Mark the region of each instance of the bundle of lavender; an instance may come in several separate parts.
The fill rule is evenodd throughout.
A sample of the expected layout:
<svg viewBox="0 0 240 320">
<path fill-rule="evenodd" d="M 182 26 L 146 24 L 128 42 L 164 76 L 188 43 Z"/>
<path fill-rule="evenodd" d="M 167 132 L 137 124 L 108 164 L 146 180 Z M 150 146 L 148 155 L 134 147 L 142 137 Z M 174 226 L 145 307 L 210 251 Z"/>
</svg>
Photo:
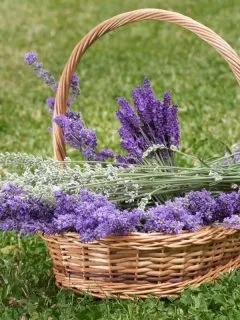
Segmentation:
<svg viewBox="0 0 240 320">
<path fill-rule="evenodd" d="M 179 149 L 180 143 L 180 128 L 177 105 L 172 105 L 170 92 L 165 93 L 162 102 L 155 96 L 149 80 L 145 77 L 143 85 L 133 90 L 133 107 L 126 99 L 117 98 L 119 109 L 116 114 L 121 124 L 119 131 L 122 147 L 125 153 L 117 154 L 109 149 L 99 150 L 95 132 L 87 127 L 80 114 L 71 110 L 71 106 L 80 93 L 78 75 L 74 74 L 71 84 L 71 93 L 68 103 L 68 112 L 64 115 L 57 116 L 52 119 L 63 131 L 65 142 L 82 153 L 85 161 L 73 161 L 66 159 L 65 168 L 60 170 L 61 163 L 51 159 L 45 159 L 24 154 L 0 154 L 0 166 L 9 170 L 3 170 L 0 186 L 0 229 L 17 231 L 23 234 L 41 232 L 51 234 L 72 231 L 78 232 L 82 241 L 92 241 L 114 234 L 125 234 L 133 231 L 177 233 L 187 230 L 194 231 L 204 226 L 219 223 L 227 227 L 240 228 L 240 194 L 239 190 L 240 178 L 240 144 L 230 148 L 224 157 L 209 161 L 202 161 L 190 167 L 178 166 L 178 156 L 186 156 L 196 162 L 196 158 L 182 153 Z M 44 70 L 35 53 L 31 52 L 25 56 L 25 62 L 33 68 L 38 76 L 56 92 L 58 85 L 48 71 Z M 55 98 L 50 96 L 47 101 L 51 114 L 53 111 Z"/>
</svg>

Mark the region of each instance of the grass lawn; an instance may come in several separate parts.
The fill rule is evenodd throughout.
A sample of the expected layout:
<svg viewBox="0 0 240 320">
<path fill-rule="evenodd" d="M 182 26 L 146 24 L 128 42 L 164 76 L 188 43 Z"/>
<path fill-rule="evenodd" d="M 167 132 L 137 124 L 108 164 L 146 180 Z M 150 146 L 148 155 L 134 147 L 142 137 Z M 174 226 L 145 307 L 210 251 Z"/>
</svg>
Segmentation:
<svg viewBox="0 0 240 320">
<path fill-rule="evenodd" d="M 180 104 L 180 117 L 182 125 L 182 149 L 205 158 L 223 152 L 223 146 L 218 140 L 230 145 L 239 140 L 240 125 L 239 118 L 239 107 L 240 93 L 237 83 L 228 66 L 215 51 L 198 38 L 187 31 L 167 23 L 147 21 L 125 27 L 104 37 L 89 50 L 78 69 L 80 75 L 82 94 L 75 108 L 82 111 L 87 124 L 97 131 L 101 147 L 120 148 L 116 132 L 118 124 L 115 118 L 116 103 L 114 99 L 119 96 L 130 98 L 132 88 L 141 83 L 145 74 L 151 79 L 155 90 L 161 96 L 166 89 L 172 92 L 174 102 Z M 44 103 L 50 92 L 23 63 L 23 56 L 26 51 L 34 50 L 54 75 L 59 77 L 71 50 L 84 34 L 101 21 L 121 12 L 145 7 L 162 8 L 181 12 L 205 24 L 217 32 L 240 53 L 239 25 L 240 21 L 240 7 L 239 0 L 194 1 L 190 0 L 120 0 L 50 0 L 1 0 L 0 5 L 1 48 L 0 79 L 0 151 L 25 152 L 46 156 L 52 156 L 51 138 L 47 130 L 50 125 L 50 118 Z M 226 275 L 214 285 L 205 285 L 197 289 L 189 289 L 178 299 L 165 299 L 158 301 L 152 298 L 145 301 L 103 301 L 57 289 L 54 284 L 50 261 L 44 243 L 36 237 L 19 238 L 14 234 L 0 233 L 0 320 L 31 319 L 51 320 L 55 319 L 68 320 L 78 319 L 131 320 L 190 319 L 240 319 L 240 271 Z M 75 153 L 69 149 L 69 156 L 76 157 Z"/>
</svg>

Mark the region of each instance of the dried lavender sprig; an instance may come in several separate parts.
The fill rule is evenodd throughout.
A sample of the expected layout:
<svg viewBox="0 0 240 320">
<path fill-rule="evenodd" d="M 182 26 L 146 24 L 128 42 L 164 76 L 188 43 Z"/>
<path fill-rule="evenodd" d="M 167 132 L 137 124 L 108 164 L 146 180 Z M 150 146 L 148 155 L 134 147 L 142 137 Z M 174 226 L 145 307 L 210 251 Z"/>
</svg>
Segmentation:
<svg viewBox="0 0 240 320">
<path fill-rule="evenodd" d="M 37 54 L 34 52 L 29 52 L 25 54 L 25 58 L 24 59 L 26 64 L 30 65 L 34 70 L 37 76 L 43 79 L 44 83 L 54 90 L 54 85 L 56 84 L 55 77 L 51 75 L 50 74 L 48 70 L 44 70 L 43 68 L 43 64 L 40 62 L 39 62 Z"/>
<path fill-rule="evenodd" d="M 104 149 L 100 151 L 96 150 L 97 144 L 97 140 L 96 135 L 94 131 L 87 128 L 84 122 L 81 118 L 79 113 L 74 112 L 68 109 L 66 115 L 62 115 L 56 116 L 53 120 L 57 125 L 63 129 L 65 142 L 74 148 L 82 152 L 86 160 L 93 161 L 102 161 L 115 158 L 116 156 L 112 150 L 108 149 Z M 43 79 L 46 84 L 51 87 L 54 92 L 56 92 L 58 87 L 58 83 L 56 83 L 54 77 L 50 75 L 49 71 L 43 70 L 43 65 L 40 61 L 39 63 L 37 55 L 35 52 L 30 52 L 25 55 L 25 63 L 31 66 L 35 71 L 38 76 Z M 70 96 L 68 100 L 68 107 L 73 104 L 76 99 L 80 94 L 80 83 L 78 75 L 74 73 L 71 80 L 70 87 Z M 55 101 L 55 97 L 50 97 L 46 100 L 50 113 L 53 113 L 54 109 Z M 50 127 L 49 132 L 53 131 Z"/>
<path fill-rule="evenodd" d="M 33 68 L 37 76 L 43 79 L 44 83 L 48 86 L 55 92 L 56 92 L 58 87 L 58 83 L 56 81 L 54 76 L 50 74 L 51 73 L 47 70 L 43 69 L 43 63 L 38 61 L 38 57 L 36 53 L 32 51 L 25 54 L 25 63 Z M 68 106 L 72 105 L 77 98 L 80 94 L 80 81 L 78 75 L 74 73 L 71 81 L 70 88 L 70 97 L 68 100 Z M 48 108 L 49 107 L 49 112 L 53 112 L 53 111 L 55 100 L 54 96 L 47 99 Z"/>
</svg>

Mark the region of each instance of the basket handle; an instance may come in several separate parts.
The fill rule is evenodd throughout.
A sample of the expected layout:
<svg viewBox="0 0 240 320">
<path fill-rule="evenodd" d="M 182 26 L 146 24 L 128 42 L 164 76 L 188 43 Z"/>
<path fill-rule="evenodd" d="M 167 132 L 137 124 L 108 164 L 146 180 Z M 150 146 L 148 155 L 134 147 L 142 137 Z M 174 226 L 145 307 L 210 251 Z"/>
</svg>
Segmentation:
<svg viewBox="0 0 240 320">
<path fill-rule="evenodd" d="M 65 114 L 67 109 L 67 101 L 69 93 L 71 78 L 77 66 L 87 49 L 98 39 L 105 34 L 127 24 L 139 21 L 148 20 L 161 20 L 173 23 L 191 31 L 210 45 L 228 62 L 238 82 L 240 83 L 240 58 L 227 42 L 222 39 L 219 35 L 207 27 L 192 19 L 179 13 L 158 9 L 141 9 L 124 13 L 113 17 L 101 23 L 94 28 L 86 35 L 82 39 L 76 46 L 73 51 L 64 69 L 59 82 L 54 111 L 54 115 Z M 66 156 L 66 152 L 62 129 L 55 124 L 53 124 L 53 142 L 54 156 L 56 160 L 63 161 Z"/>
</svg>

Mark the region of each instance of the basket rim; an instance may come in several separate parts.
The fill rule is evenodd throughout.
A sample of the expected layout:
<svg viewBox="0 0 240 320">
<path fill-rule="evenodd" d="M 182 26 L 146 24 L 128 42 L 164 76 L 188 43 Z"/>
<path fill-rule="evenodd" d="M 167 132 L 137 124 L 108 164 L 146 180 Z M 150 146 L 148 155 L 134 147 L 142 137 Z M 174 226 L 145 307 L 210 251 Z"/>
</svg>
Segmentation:
<svg viewBox="0 0 240 320">
<path fill-rule="evenodd" d="M 192 245 L 205 245 L 212 242 L 222 240 L 227 237 L 235 234 L 240 233 L 240 229 L 233 229 L 224 227 L 220 225 L 204 226 L 198 230 L 193 232 L 185 231 L 181 233 L 177 234 L 155 233 L 149 233 L 133 232 L 126 235 L 121 235 L 117 236 L 113 235 L 96 241 L 85 243 L 80 241 L 80 235 L 76 232 L 63 232 L 65 233 L 51 235 L 41 234 L 40 235 L 44 240 L 48 242 L 63 243 L 67 242 L 71 243 L 75 245 L 78 244 L 82 246 L 102 245 L 109 247 L 124 248 L 128 247 L 142 249 L 154 249 L 159 248 L 159 246 L 174 248 L 190 247 Z"/>
</svg>

